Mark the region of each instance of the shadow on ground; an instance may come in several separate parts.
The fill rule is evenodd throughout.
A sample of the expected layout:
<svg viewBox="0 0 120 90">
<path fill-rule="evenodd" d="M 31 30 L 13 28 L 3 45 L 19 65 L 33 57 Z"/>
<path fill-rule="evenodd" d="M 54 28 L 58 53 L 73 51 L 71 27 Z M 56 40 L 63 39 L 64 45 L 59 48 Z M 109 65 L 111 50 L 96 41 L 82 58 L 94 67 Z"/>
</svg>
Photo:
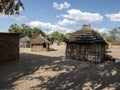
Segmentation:
<svg viewBox="0 0 120 90">
<path fill-rule="evenodd" d="M 51 70 L 59 72 L 60 71 L 65 68 L 66 72 L 61 73 L 58 75 L 52 78 L 48 78 L 47 82 L 44 82 L 44 77 L 40 77 L 36 79 L 43 80 L 42 84 L 33 87 L 31 88 L 37 89 L 35 88 L 39 89 L 52 90 L 105 90 L 120 90 L 120 64 L 108 64 L 106 65 L 90 64 L 77 61 L 69 62 L 70 61 L 64 62 L 66 61 L 61 61 L 53 64 L 55 65 L 47 69 L 47 70 Z M 67 66 L 64 66 L 65 65 Z"/>
<path fill-rule="evenodd" d="M 13 83 L 21 78 L 31 74 L 38 70 L 40 67 L 45 65 L 49 63 L 49 64 L 53 62 L 50 60 L 54 59 L 52 58 L 57 59 L 56 57 L 50 57 L 41 55 L 37 55 L 31 54 L 22 53 L 21 55 L 20 53 L 20 60 L 17 61 L 7 62 L 0 63 L 0 90 L 6 89 L 10 89 L 15 86 L 14 85 Z"/>
<path fill-rule="evenodd" d="M 56 72 L 58 73 L 55 76 L 51 77 L 48 76 L 48 77 L 40 75 L 37 77 L 33 77 L 36 79 L 40 81 L 41 81 L 41 83 L 37 85 L 31 87 L 31 89 L 32 89 L 44 90 L 42 89 L 48 90 L 87 90 L 85 89 L 90 90 L 88 89 L 95 90 L 103 90 L 105 89 L 110 90 L 108 89 L 116 90 L 120 90 L 120 63 L 104 64 L 93 64 L 85 62 L 78 61 L 72 60 L 67 60 L 63 57 L 65 56 L 57 57 L 52 57 L 39 55 L 29 54 L 24 53 L 20 55 L 20 60 L 18 61 L 13 62 L 5 63 L 0 64 L 0 89 L 11 89 L 15 86 L 13 83 L 21 78 L 26 76 L 32 74 L 42 67 L 47 71 Z M 43 67 L 46 66 L 48 67 Z M 41 74 L 40 72 L 39 74 Z"/>
</svg>

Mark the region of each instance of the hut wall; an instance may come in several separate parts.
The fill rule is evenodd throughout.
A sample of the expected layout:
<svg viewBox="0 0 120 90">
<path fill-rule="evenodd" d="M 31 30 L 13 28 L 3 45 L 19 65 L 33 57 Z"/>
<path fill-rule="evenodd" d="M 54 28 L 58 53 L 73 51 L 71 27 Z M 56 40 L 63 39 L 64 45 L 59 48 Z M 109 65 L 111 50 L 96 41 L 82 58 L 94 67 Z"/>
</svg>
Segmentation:
<svg viewBox="0 0 120 90">
<path fill-rule="evenodd" d="M 66 43 L 64 42 L 60 42 L 59 46 L 60 45 L 66 45 Z"/>
<path fill-rule="evenodd" d="M 19 34 L 14 34 L 16 33 L 12 34 L 14 33 L 0 33 L 0 62 L 3 61 L 14 60 L 18 60 L 19 58 Z"/>
<path fill-rule="evenodd" d="M 25 42 L 20 42 L 20 47 L 23 48 L 30 48 L 30 42 L 28 41 L 23 41 Z"/>
<path fill-rule="evenodd" d="M 106 47 L 102 44 L 97 43 L 99 44 L 81 44 L 69 43 L 68 45 L 67 43 L 66 54 L 66 58 L 69 58 L 79 60 L 85 60 L 94 62 L 99 61 L 99 62 L 103 60 L 105 55 L 105 52 L 106 48 L 105 50 Z"/>
<path fill-rule="evenodd" d="M 48 51 L 49 49 L 49 45 L 46 45 L 46 47 L 43 47 L 42 43 L 41 45 L 33 45 L 35 44 L 31 45 L 31 51 L 33 52 L 37 52 Z"/>
</svg>

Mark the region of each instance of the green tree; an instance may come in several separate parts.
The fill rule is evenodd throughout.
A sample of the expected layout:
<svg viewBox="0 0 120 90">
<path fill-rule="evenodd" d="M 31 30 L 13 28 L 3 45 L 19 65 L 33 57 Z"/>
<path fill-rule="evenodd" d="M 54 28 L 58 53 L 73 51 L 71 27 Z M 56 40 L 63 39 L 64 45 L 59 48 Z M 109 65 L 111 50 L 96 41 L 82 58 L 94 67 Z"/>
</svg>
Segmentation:
<svg viewBox="0 0 120 90">
<path fill-rule="evenodd" d="M 38 28 L 34 28 L 30 30 L 31 32 L 31 37 L 34 38 L 40 34 L 43 35 L 46 39 L 47 37 L 47 35 L 40 29 Z"/>
<path fill-rule="evenodd" d="M 102 34 L 102 36 L 104 39 L 105 40 L 108 42 L 112 42 L 113 41 L 113 37 L 109 34 L 106 33 Z"/>
<path fill-rule="evenodd" d="M 9 32 L 12 33 L 21 33 L 21 31 L 20 27 L 16 24 L 12 24 L 9 28 Z"/>
<path fill-rule="evenodd" d="M 49 39 L 53 44 L 54 41 L 58 41 L 58 45 L 59 43 L 60 42 L 65 40 L 65 35 L 61 33 L 60 33 L 57 31 L 54 32 L 49 35 Z"/>
<path fill-rule="evenodd" d="M 66 33 L 65 36 L 66 39 L 70 39 L 68 38 L 70 37 L 72 33 Z"/>
<path fill-rule="evenodd" d="M 120 39 L 120 27 L 116 27 L 118 28 L 115 28 L 110 31 L 109 32 L 113 39 L 114 40 L 118 39 L 119 37 Z"/>
<path fill-rule="evenodd" d="M 102 34 L 103 38 L 107 41 L 109 42 L 113 42 L 115 40 L 120 39 L 120 27 L 116 27 L 118 28 L 115 28 L 111 30 L 107 33 Z"/>
<path fill-rule="evenodd" d="M 117 37 L 116 33 L 117 35 L 117 29 L 112 29 L 114 30 L 109 31 L 109 33 L 111 37 L 112 41 L 116 39 Z"/>
<path fill-rule="evenodd" d="M 27 25 L 23 24 L 20 26 L 21 36 L 22 37 L 27 36 L 31 37 L 31 30 L 30 32 L 31 28 Z"/>
<path fill-rule="evenodd" d="M 32 38 L 34 38 L 40 34 L 41 33 L 44 37 L 48 37 L 47 36 L 41 29 L 37 28 L 31 28 L 27 25 L 23 24 L 20 26 L 19 26 L 16 24 L 12 24 L 9 29 L 9 32 L 12 33 L 20 33 L 20 37 L 28 36 Z"/>
<path fill-rule="evenodd" d="M 12 33 L 20 33 L 20 37 L 23 37 L 27 35 L 28 37 L 29 35 L 29 31 L 30 27 L 24 24 L 23 24 L 20 26 L 19 26 L 16 24 L 12 24 L 9 29 L 9 32 Z"/>
<path fill-rule="evenodd" d="M 23 4 L 21 1 L 22 0 L 0 0 L 0 13 L 7 15 L 19 14 L 20 8 L 24 9 Z"/>
</svg>

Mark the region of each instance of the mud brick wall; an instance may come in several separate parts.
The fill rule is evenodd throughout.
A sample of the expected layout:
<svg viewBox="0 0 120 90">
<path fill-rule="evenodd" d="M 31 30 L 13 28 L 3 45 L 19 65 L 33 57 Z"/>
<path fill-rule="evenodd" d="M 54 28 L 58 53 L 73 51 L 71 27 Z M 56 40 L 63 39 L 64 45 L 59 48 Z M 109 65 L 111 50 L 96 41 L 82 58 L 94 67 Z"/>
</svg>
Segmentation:
<svg viewBox="0 0 120 90">
<path fill-rule="evenodd" d="M 31 50 L 33 52 L 40 52 L 47 51 L 47 48 L 43 48 L 43 46 L 41 45 L 32 45 Z"/>
<path fill-rule="evenodd" d="M 18 60 L 19 58 L 19 34 L 13 33 L 0 33 L 0 62 L 14 60 Z"/>
</svg>

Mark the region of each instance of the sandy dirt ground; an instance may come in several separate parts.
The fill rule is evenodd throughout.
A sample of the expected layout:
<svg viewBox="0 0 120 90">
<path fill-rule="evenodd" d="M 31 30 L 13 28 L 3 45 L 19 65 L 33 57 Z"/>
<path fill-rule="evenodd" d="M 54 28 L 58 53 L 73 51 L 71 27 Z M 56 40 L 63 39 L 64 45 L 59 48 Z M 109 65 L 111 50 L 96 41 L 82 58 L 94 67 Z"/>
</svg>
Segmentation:
<svg viewBox="0 0 120 90">
<path fill-rule="evenodd" d="M 14 61 L 10 62 L 0 63 L 0 90 L 120 90 L 120 63 L 112 63 L 94 64 L 86 62 L 83 62 L 75 60 L 69 60 L 65 58 L 65 46 L 51 46 L 51 48 L 55 50 L 48 52 L 35 53 L 37 52 L 31 52 L 30 49 L 25 48 L 21 48 L 20 51 L 20 58 L 18 61 Z M 114 51 L 110 54 L 114 56 L 112 57 L 120 58 L 120 49 L 111 49 L 109 50 Z"/>
</svg>

